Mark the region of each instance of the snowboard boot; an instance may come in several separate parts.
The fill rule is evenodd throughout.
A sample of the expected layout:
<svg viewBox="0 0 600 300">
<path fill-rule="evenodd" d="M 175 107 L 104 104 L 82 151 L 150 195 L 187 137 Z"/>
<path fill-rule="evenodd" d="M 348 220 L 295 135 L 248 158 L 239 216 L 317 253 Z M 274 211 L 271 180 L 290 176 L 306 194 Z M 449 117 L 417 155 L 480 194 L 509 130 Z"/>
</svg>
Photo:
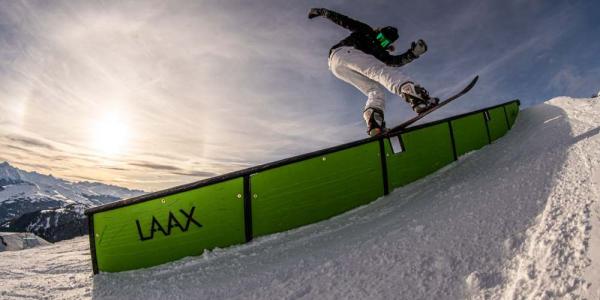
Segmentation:
<svg viewBox="0 0 600 300">
<path fill-rule="evenodd" d="M 367 134 L 372 137 L 380 135 L 384 132 L 385 129 L 384 114 L 382 110 L 375 108 L 370 108 L 370 107 L 364 110 L 363 116 L 366 122 L 368 127 Z"/>
<path fill-rule="evenodd" d="M 405 82 L 400 88 L 401 94 L 405 101 L 409 103 L 414 111 L 418 114 L 422 113 L 433 107 L 437 106 L 439 102 L 439 99 L 430 97 L 426 89 L 422 87 L 411 82 Z"/>
</svg>

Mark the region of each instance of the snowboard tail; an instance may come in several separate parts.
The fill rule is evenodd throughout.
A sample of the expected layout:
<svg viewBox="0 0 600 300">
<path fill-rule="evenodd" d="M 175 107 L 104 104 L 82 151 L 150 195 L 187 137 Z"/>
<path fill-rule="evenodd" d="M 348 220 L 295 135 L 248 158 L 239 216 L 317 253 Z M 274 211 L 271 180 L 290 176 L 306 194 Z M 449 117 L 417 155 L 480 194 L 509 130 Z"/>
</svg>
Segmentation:
<svg viewBox="0 0 600 300">
<path fill-rule="evenodd" d="M 458 98 L 462 96 L 468 92 L 474 87 L 478 80 L 479 76 L 476 76 L 465 88 L 456 94 L 442 101 L 437 105 L 406 121 L 397 126 L 394 127 L 388 130 L 388 134 L 396 133 L 406 128 L 429 114 Z"/>
</svg>

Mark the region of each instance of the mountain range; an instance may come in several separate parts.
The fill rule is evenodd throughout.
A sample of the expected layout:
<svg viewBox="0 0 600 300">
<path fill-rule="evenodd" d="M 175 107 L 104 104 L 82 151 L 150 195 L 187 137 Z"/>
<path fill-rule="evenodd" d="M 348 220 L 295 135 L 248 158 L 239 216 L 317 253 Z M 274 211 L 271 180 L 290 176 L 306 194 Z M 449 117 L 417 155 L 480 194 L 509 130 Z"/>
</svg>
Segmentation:
<svg viewBox="0 0 600 300">
<path fill-rule="evenodd" d="M 49 241 L 53 242 L 87 234 L 87 224 L 83 212 L 86 208 L 140 195 L 145 192 L 140 190 L 131 190 L 126 188 L 89 181 L 74 182 L 35 172 L 30 172 L 19 169 L 6 162 L 2 162 L 0 166 L 0 231 L 31 232 Z"/>
</svg>

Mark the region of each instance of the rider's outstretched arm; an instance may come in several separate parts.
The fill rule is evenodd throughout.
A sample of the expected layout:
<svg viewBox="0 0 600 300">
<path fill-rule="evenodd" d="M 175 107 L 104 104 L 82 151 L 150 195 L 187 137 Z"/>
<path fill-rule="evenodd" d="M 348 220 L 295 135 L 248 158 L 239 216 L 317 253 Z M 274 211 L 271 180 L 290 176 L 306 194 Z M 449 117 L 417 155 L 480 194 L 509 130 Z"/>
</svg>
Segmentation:
<svg viewBox="0 0 600 300">
<path fill-rule="evenodd" d="M 385 53 L 382 58 L 382 61 L 387 64 L 385 65 L 398 67 L 409 63 L 427 51 L 427 45 L 422 39 L 418 39 L 420 40 L 411 43 L 411 48 L 405 52 L 399 55 L 392 55 L 386 52 Z"/>
<path fill-rule="evenodd" d="M 323 8 L 312 8 L 309 13 L 308 17 L 311 19 L 316 17 L 321 16 L 325 17 L 338 25 L 343 27 L 353 32 L 358 31 L 373 31 L 373 29 L 368 25 L 353 19 L 341 14 L 334 11 Z"/>
<path fill-rule="evenodd" d="M 391 66 L 397 67 L 402 66 L 411 62 L 418 57 L 413 54 L 410 50 L 407 51 L 399 55 L 385 55 L 382 59 L 382 60 L 386 65 Z"/>
</svg>

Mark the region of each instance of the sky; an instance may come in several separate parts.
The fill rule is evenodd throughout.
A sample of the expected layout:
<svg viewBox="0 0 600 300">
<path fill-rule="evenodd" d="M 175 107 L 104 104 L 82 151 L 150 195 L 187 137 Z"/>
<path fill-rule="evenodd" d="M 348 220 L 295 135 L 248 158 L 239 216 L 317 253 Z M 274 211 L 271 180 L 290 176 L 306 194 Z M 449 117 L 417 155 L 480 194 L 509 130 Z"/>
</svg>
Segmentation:
<svg viewBox="0 0 600 300">
<path fill-rule="evenodd" d="M 557 96 L 588 97 L 600 91 L 600 17 L 600 1 L 586 1 L 241 1 L 0 1 L 0 159 L 21 168 L 76 181 L 89 180 L 154 191 L 337 145 L 366 137 L 362 111 L 366 99 L 358 90 L 334 77 L 327 68 L 327 55 L 330 47 L 350 33 L 324 18 L 307 19 L 310 7 L 326 7 L 376 27 L 391 25 L 399 29 L 399 38 L 395 45 L 398 52 L 408 49 L 411 41 L 421 38 L 429 44 L 429 51 L 401 69 L 436 96 L 444 97 L 458 89 L 476 75 L 481 75 L 478 84 L 470 93 L 430 118 L 446 116 L 517 99 L 526 107 Z M 386 122 L 397 124 L 413 114 L 408 105 L 398 96 L 387 94 Z"/>
</svg>

